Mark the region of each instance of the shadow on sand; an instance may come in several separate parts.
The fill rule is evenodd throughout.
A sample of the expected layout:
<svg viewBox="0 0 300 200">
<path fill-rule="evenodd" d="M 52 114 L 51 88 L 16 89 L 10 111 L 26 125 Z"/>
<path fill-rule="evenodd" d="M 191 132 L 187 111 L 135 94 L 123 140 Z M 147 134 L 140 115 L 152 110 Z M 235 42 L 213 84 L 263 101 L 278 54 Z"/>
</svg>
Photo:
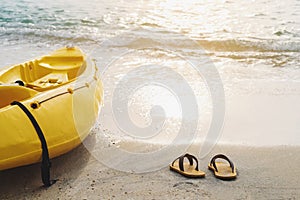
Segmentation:
<svg viewBox="0 0 300 200">
<path fill-rule="evenodd" d="M 42 190 L 46 188 L 42 184 L 40 168 L 40 163 L 36 163 L 31 165 L 0 171 L 0 182 L 1 180 L 0 189 L 0 199 L 4 199 L 17 193 L 21 193 L 29 190 L 32 191 Z M 58 179 L 58 182 L 65 181 L 71 182 L 75 180 L 82 172 L 86 166 L 91 156 L 87 149 L 86 149 L 82 143 L 81 145 L 69 152 L 57 158 L 51 159 L 52 166 L 50 171 L 51 175 L 51 179 Z M 87 137 L 88 142 L 93 143 L 95 135 L 92 134 Z"/>
</svg>

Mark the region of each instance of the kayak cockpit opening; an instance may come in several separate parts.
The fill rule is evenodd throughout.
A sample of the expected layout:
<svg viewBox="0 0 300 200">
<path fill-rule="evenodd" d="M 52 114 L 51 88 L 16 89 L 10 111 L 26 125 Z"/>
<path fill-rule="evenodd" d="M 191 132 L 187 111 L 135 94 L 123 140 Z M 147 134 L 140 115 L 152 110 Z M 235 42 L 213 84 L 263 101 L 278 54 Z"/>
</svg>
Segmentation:
<svg viewBox="0 0 300 200">
<path fill-rule="evenodd" d="M 80 56 L 69 57 L 63 56 L 45 56 L 40 59 L 34 60 L 24 63 L 17 65 L 3 73 L 0 77 L 0 82 L 7 84 L 11 84 L 16 83 L 20 86 L 24 86 L 29 88 L 40 92 L 55 88 L 73 81 L 83 73 L 86 69 L 86 61 L 84 55 Z"/>
<path fill-rule="evenodd" d="M 87 68 L 87 64 L 86 57 L 79 48 L 62 48 L 49 55 L 44 56 L 37 59 L 34 59 L 27 62 L 15 65 L 5 70 L 1 71 L 0 76 L 0 86 L 0 109 L 8 105 L 13 101 L 22 101 L 30 98 L 40 92 L 48 91 L 69 83 L 75 80 L 85 72 Z"/>
</svg>

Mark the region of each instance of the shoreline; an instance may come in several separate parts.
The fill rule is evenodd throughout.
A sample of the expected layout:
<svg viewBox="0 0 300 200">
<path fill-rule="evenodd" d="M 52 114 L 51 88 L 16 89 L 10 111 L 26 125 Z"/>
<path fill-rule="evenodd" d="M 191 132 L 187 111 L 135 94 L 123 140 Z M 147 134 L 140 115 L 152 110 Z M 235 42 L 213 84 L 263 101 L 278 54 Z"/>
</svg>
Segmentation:
<svg viewBox="0 0 300 200">
<path fill-rule="evenodd" d="M 139 174 L 123 172 L 108 168 L 98 161 L 81 145 L 70 152 L 57 158 L 52 159 L 51 177 L 60 179 L 55 184 L 48 188 L 41 187 L 42 185 L 40 178 L 40 165 L 36 164 L 28 166 L 21 167 L 0 172 L 0 178 L 2 182 L 0 189 L 0 199 L 129 199 L 159 199 L 173 197 L 176 199 L 227 199 L 295 199 L 300 196 L 300 186 L 298 183 L 298 178 L 300 174 L 300 170 L 297 163 L 300 163 L 300 146 L 294 147 L 289 146 L 267 147 L 250 147 L 222 145 L 218 144 L 214 148 L 212 152 L 202 160 L 200 160 L 200 169 L 206 173 L 205 179 L 189 179 L 170 171 L 167 166 L 157 171 Z M 213 175 L 207 168 L 207 164 L 212 156 L 218 153 L 223 153 L 230 157 L 236 166 L 238 171 L 238 178 L 234 181 L 223 181 L 216 179 Z M 194 153 L 193 148 L 189 152 Z"/>
</svg>

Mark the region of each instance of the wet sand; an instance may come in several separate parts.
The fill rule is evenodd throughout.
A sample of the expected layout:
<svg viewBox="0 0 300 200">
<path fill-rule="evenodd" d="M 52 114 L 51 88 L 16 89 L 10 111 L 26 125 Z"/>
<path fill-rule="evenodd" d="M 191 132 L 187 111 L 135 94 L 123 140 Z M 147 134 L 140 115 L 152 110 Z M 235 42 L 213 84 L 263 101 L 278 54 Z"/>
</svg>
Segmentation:
<svg viewBox="0 0 300 200">
<path fill-rule="evenodd" d="M 51 172 L 53 177 L 59 179 L 57 183 L 48 188 L 41 187 L 40 172 L 40 165 L 37 164 L 4 171 L 0 172 L 0 178 L 1 182 L 0 191 L 0 199 L 168 199 L 172 198 L 177 199 L 297 199 L 300 195 L 300 187 L 298 179 L 300 175 L 300 147 L 282 146 L 263 148 L 243 147 L 235 146 L 217 145 L 210 154 L 205 159 L 201 160 L 200 169 L 206 172 L 206 177 L 202 179 L 189 179 L 181 176 L 173 172 L 169 171 L 168 166 L 160 170 L 154 172 L 139 174 L 120 172 L 106 167 L 90 155 L 82 144 L 78 148 L 58 158 L 53 159 Z M 212 156 L 217 153 L 223 153 L 229 156 L 233 160 L 237 167 L 238 171 L 238 178 L 234 181 L 223 181 L 216 179 L 206 166 Z M 189 152 L 194 153 L 193 148 Z"/>
</svg>

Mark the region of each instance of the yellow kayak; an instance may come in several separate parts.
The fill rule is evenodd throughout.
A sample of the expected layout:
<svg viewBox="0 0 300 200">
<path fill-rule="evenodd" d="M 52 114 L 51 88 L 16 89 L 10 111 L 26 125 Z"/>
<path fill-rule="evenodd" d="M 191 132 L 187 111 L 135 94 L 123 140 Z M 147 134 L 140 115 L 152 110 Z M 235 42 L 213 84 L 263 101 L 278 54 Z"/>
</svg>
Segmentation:
<svg viewBox="0 0 300 200">
<path fill-rule="evenodd" d="M 0 71 L 0 170 L 7 169 L 39 162 L 45 158 L 41 158 L 48 153 L 49 158 L 53 158 L 63 154 L 73 149 L 81 143 L 88 134 L 94 123 L 98 115 L 103 96 L 103 90 L 101 81 L 97 75 L 97 68 L 78 47 L 66 47 L 53 52 L 51 54 L 20 64 L 18 64 Z"/>
</svg>

